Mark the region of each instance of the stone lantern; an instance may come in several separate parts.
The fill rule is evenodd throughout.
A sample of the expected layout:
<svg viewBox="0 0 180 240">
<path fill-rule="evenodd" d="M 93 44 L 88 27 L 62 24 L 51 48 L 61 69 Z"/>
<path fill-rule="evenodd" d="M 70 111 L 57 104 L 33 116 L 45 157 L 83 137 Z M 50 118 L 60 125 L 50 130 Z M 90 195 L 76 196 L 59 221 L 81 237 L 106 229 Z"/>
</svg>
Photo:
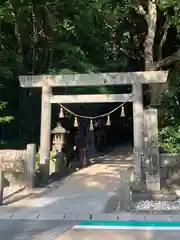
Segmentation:
<svg viewBox="0 0 180 240">
<path fill-rule="evenodd" d="M 65 143 L 65 140 L 66 134 L 70 133 L 66 130 L 66 129 L 62 127 L 60 123 L 58 123 L 57 126 L 58 127 L 55 127 L 51 132 L 53 136 L 54 134 L 53 141 L 52 150 L 53 152 L 57 152 L 61 153 L 62 151 L 62 149 Z"/>
<path fill-rule="evenodd" d="M 52 146 L 53 158 L 54 166 L 50 167 L 50 172 L 54 172 L 58 173 L 63 169 L 61 168 L 65 165 L 66 159 L 65 153 L 63 152 L 63 148 L 66 143 L 66 134 L 70 133 L 66 130 L 66 129 L 62 127 L 60 123 L 58 123 L 56 127 L 51 131 L 51 133 L 53 136 L 53 142 Z"/>
</svg>

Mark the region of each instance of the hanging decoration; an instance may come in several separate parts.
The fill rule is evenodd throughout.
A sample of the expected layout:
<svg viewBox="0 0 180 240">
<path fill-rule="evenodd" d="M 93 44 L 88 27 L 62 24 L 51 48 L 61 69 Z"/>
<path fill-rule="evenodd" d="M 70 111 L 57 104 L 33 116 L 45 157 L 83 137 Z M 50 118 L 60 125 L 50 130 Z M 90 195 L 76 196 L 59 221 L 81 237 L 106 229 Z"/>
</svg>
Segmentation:
<svg viewBox="0 0 180 240">
<path fill-rule="evenodd" d="M 78 120 L 76 116 L 75 115 L 74 123 L 74 127 L 78 127 Z"/>
<path fill-rule="evenodd" d="M 121 117 L 125 117 L 124 105 L 123 107 L 122 105 L 121 112 Z"/>
<path fill-rule="evenodd" d="M 60 107 L 59 119 L 60 118 L 64 118 L 64 111 L 62 107 Z"/>
<path fill-rule="evenodd" d="M 110 115 L 108 115 L 107 122 L 106 121 L 106 126 L 110 126 L 110 124 L 111 126 Z"/>
<path fill-rule="evenodd" d="M 89 130 L 92 131 L 93 131 L 94 127 L 93 124 L 93 120 L 91 118 L 90 123 L 90 125 Z"/>
<path fill-rule="evenodd" d="M 109 112 L 101 115 L 99 115 L 95 117 L 85 116 L 77 114 L 73 112 L 67 108 L 63 106 L 60 103 L 60 109 L 59 118 L 61 119 L 65 117 L 64 111 L 66 110 L 67 112 L 71 114 L 75 117 L 74 120 L 74 127 L 79 127 L 78 120 L 78 118 L 87 119 L 91 120 L 90 121 L 89 130 L 92 131 L 94 130 L 93 119 L 97 119 L 103 117 L 107 117 L 106 126 L 110 126 L 111 124 L 110 115 L 116 111 L 121 108 L 121 117 L 125 117 L 124 105 L 131 97 L 132 99 L 132 95 L 131 94 L 130 98 L 123 102 L 124 103 L 120 105 Z"/>
</svg>

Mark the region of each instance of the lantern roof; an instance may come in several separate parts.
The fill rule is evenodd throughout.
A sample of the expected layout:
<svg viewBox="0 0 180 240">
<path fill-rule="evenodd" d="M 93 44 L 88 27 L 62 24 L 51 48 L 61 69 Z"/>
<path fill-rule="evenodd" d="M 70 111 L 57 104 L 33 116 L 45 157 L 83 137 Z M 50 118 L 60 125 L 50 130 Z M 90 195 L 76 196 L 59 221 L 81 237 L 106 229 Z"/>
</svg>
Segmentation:
<svg viewBox="0 0 180 240">
<path fill-rule="evenodd" d="M 64 127 L 63 128 L 59 122 L 56 127 L 50 132 L 53 134 L 62 134 L 69 133 L 69 131 L 67 131 Z"/>
</svg>

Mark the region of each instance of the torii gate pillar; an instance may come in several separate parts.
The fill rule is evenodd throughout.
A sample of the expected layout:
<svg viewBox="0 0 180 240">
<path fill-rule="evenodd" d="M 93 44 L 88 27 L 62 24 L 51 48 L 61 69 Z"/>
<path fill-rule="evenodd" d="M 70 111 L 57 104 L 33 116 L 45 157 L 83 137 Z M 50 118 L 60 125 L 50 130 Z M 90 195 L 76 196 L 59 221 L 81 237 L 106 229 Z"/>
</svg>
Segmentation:
<svg viewBox="0 0 180 240">
<path fill-rule="evenodd" d="M 144 127 L 143 104 L 143 97 L 142 84 L 140 83 L 135 83 L 132 85 L 133 95 L 133 127 L 134 145 L 134 153 L 133 151 L 135 162 L 135 176 L 136 180 L 141 180 L 141 163 L 140 158 L 141 160 L 141 154 L 143 151 L 144 136 L 143 135 Z"/>
<path fill-rule="evenodd" d="M 47 180 L 49 173 L 50 158 L 51 136 L 51 103 L 52 89 L 48 84 L 48 83 L 44 81 L 44 83 L 42 87 L 41 106 L 41 121 L 40 140 L 40 171 L 42 175 L 43 179 L 43 182 L 47 182 Z"/>
</svg>

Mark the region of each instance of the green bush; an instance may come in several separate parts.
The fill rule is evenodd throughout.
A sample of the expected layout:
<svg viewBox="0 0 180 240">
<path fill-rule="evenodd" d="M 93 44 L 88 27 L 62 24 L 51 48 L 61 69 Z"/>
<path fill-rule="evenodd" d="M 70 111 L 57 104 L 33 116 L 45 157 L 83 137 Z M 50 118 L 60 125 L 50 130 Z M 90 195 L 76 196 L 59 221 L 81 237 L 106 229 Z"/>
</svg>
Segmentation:
<svg viewBox="0 0 180 240">
<path fill-rule="evenodd" d="M 39 168 L 40 156 L 40 152 L 38 151 L 36 155 L 36 172 L 39 172 Z M 58 162 L 60 170 L 61 169 L 62 169 L 66 166 L 64 157 L 62 155 L 61 161 Z M 54 158 L 54 155 L 52 151 L 50 153 L 50 167 L 54 165 L 52 164 L 55 164 L 55 162 L 53 158 Z"/>
<path fill-rule="evenodd" d="M 169 152 L 176 153 L 180 153 L 180 124 L 176 124 L 178 125 L 170 126 L 166 126 L 161 129 L 159 133 L 160 139 L 160 147 L 163 149 L 168 151 Z"/>
<path fill-rule="evenodd" d="M 36 171 L 40 170 L 39 169 L 40 156 L 40 152 L 38 151 L 36 155 Z M 53 164 L 54 163 L 53 158 L 53 154 L 51 150 L 50 155 L 50 164 Z"/>
<path fill-rule="evenodd" d="M 2 113 L 0 113 L 0 120 L 0 124 L 8 123 L 14 119 L 12 116 L 7 116 L 1 115 Z M 5 109 L 7 105 L 7 103 L 5 102 L 0 101 L 0 111 L 3 112 Z"/>
<path fill-rule="evenodd" d="M 162 114 L 161 121 L 162 122 L 160 127 L 159 136 L 160 147 L 170 152 L 175 153 L 180 153 L 180 69 L 175 69 L 170 73 L 168 81 L 169 83 L 167 90 L 164 93 L 161 99 L 161 101 L 160 110 Z"/>
</svg>

